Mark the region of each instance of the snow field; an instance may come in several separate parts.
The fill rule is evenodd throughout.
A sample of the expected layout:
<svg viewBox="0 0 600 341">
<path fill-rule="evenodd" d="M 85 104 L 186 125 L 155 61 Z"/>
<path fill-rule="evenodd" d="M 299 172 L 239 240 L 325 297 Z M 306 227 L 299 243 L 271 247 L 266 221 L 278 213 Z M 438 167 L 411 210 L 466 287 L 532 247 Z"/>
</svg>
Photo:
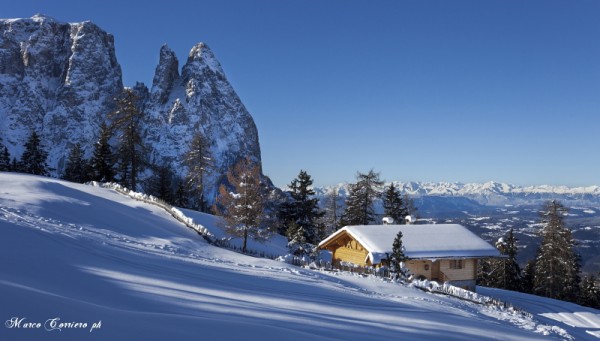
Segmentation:
<svg viewBox="0 0 600 341">
<path fill-rule="evenodd" d="M 522 340 L 579 338 L 578 330 L 587 337 L 593 337 L 594 329 L 566 328 L 563 322 L 547 318 L 548 323 L 536 321 L 544 314 L 537 311 L 534 319 L 524 319 L 480 305 L 422 291 L 375 278 L 366 278 L 346 273 L 329 273 L 294 267 L 281 262 L 246 256 L 209 245 L 195 232 L 176 220 L 162 208 L 129 198 L 112 190 L 26 175 L 0 173 L 0 317 L 7 321 L 16 316 L 35 323 L 58 317 L 63 321 L 85 322 L 90 325 L 101 321 L 101 328 L 92 331 L 77 329 L 53 330 L 0 327 L 1 340 L 58 339 L 164 339 L 249 339 L 322 340 L 341 339 L 348 340 L 421 339 L 428 340 L 517 339 Z M 213 217 L 205 215 L 193 220 L 216 234 L 218 227 L 208 225 Z M 580 306 L 559 305 L 558 312 L 577 313 Z M 537 304 L 543 307 L 546 299 L 538 298 Z"/>
</svg>

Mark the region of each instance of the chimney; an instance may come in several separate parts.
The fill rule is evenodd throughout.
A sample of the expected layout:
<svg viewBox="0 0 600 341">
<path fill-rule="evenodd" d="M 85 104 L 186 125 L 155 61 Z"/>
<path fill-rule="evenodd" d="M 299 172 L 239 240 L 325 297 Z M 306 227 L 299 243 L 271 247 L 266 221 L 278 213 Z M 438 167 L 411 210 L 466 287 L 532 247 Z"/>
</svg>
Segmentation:
<svg viewBox="0 0 600 341">
<path fill-rule="evenodd" d="M 394 223 L 394 219 L 391 217 L 383 217 L 382 219 L 383 225 L 392 225 Z"/>
</svg>

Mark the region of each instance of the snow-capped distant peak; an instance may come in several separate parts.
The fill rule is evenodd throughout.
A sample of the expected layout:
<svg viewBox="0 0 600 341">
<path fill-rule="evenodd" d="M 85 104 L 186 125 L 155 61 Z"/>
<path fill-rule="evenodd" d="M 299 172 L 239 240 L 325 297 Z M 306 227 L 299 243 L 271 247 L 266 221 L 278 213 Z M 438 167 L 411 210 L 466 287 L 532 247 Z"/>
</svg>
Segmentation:
<svg viewBox="0 0 600 341">
<path fill-rule="evenodd" d="M 437 182 L 405 182 L 393 181 L 394 185 L 402 192 L 414 197 L 431 196 L 464 197 L 472 199 L 483 205 L 500 206 L 507 204 L 533 204 L 537 205 L 547 200 L 556 199 L 568 204 L 600 207 L 600 186 L 579 187 L 553 186 L 545 185 L 524 187 L 492 181 L 483 183 Z M 346 190 L 348 185 L 334 185 L 315 189 L 316 193 L 324 194 L 329 193 L 333 188 Z"/>
</svg>

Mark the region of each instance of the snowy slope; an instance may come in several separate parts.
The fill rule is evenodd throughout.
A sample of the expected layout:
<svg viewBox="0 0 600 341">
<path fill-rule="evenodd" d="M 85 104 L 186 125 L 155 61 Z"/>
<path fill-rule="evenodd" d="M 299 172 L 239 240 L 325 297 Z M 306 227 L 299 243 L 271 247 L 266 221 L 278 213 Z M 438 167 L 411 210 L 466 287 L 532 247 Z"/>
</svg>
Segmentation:
<svg viewBox="0 0 600 341">
<path fill-rule="evenodd" d="M 411 339 L 477 340 L 494 339 L 558 339 L 569 336 L 561 327 L 543 325 L 535 319 L 526 319 L 489 308 L 371 278 L 306 270 L 269 260 L 249 257 L 208 245 L 193 231 L 182 225 L 160 208 L 134 200 L 107 189 L 69 183 L 47 178 L 0 173 L 0 316 L 6 323 L 0 330 L 0 340 L 67 339 L 237 339 L 319 340 L 332 339 L 356 340 Z M 60 322 L 88 323 L 85 329 L 43 330 L 46 320 L 60 318 Z M 40 328 L 24 328 L 26 322 L 41 323 Z M 14 327 L 13 318 L 23 319 L 20 328 Z M 100 327 L 90 332 L 93 324 L 101 321 Z M 574 311 L 571 306 L 565 305 L 565 311 Z"/>
<path fill-rule="evenodd" d="M 518 306 L 536 315 L 540 321 L 551 325 L 556 324 L 567 331 L 570 335 L 580 340 L 595 339 L 590 336 L 595 336 L 600 339 L 600 312 L 596 309 L 580 306 L 576 304 L 541 297 L 522 293 L 492 288 L 478 287 L 478 292 L 493 297 L 512 302 L 517 302 Z"/>
</svg>

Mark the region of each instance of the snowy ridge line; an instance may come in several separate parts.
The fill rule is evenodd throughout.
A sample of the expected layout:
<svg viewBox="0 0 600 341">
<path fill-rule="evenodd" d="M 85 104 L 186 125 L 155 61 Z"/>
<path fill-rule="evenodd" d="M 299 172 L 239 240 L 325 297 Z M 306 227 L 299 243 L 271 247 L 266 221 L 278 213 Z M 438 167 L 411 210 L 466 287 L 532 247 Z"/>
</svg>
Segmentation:
<svg viewBox="0 0 600 341">
<path fill-rule="evenodd" d="M 91 186 L 105 188 L 114 190 L 119 193 L 127 196 L 133 199 L 157 206 L 164 209 L 166 211 L 174 218 L 184 224 L 188 227 L 194 230 L 208 242 L 213 245 L 215 236 L 203 226 L 194 222 L 192 218 L 186 216 L 180 210 L 153 196 L 127 189 L 126 187 L 115 183 L 102 183 L 94 181 L 85 184 Z"/>
</svg>

